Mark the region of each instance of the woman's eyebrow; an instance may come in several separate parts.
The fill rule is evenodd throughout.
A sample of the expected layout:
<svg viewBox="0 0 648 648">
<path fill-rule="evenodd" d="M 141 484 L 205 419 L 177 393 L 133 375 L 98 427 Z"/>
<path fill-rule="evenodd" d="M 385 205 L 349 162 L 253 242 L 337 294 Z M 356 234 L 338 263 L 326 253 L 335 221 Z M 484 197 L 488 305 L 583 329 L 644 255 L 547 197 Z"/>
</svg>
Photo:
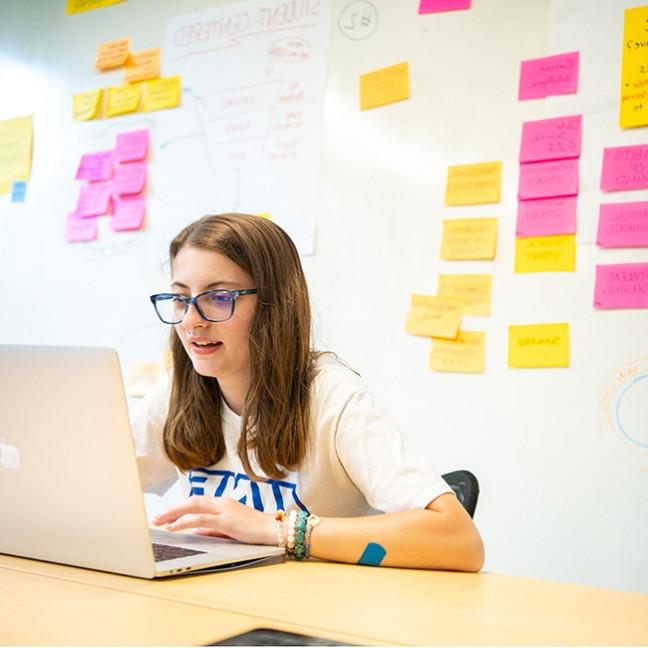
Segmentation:
<svg viewBox="0 0 648 648">
<path fill-rule="evenodd" d="M 232 286 L 236 287 L 240 285 L 240 282 L 231 281 L 225 280 L 213 282 L 204 287 L 204 290 L 209 290 L 214 289 L 225 286 Z M 171 282 L 171 287 L 176 287 L 184 289 L 189 290 L 189 287 L 183 283 L 178 281 Z"/>
</svg>

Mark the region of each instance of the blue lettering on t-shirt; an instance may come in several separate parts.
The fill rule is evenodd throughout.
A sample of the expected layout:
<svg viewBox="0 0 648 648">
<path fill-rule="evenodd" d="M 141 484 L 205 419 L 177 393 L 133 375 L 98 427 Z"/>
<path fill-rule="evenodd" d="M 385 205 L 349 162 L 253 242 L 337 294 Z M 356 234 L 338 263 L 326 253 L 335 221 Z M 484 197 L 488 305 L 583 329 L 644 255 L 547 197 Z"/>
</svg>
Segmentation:
<svg viewBox="0 0 648 648">
<path fill-rule="evenodd" d="M 253 481 L 244 473 L 236 473 L 232 471 L 200 468 L 190 471 L 188 478 L 190 489 L 189 496 L 198 495 L 212 495 L 216 497 L 223 496 L 230 497 L 259 511 L 266 512 L 268 502 L 274 502 L 274 510 L 284 510 L 293 502 L 300 510 L 309 511 L 301 501 L 297 493 L 297 484 L 290 481 L 270 479 L 259 481 Z"/>
</svg>

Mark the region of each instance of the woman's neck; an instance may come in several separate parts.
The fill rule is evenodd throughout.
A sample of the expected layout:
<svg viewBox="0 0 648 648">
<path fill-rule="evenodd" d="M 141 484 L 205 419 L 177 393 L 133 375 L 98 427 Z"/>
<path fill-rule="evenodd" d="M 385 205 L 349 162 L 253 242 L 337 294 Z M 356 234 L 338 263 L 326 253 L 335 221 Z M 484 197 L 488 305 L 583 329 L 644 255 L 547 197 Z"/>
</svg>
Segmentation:
<svg viewBox="0 0 648 648">
<path fill-rule="evenodd" d="M 250 383 L 249 376 L 245 379 L 231 380 L 218 380 L 221 395 L 230 409 L 240 417 L 242 414 Z"/>
</svg>

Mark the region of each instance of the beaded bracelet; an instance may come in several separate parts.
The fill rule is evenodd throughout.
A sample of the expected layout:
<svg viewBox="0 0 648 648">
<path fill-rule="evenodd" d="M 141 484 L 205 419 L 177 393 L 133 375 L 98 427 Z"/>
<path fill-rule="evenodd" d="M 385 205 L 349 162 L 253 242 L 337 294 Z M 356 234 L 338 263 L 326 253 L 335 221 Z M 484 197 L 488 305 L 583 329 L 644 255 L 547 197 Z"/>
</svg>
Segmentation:
<svg viewBox="0 0 648 648">
<path fill-rule="evenodd" d="M 291 510 L 288 519 L 287 523 L 286 542 L 286 551 L 288 555 L 294 555 L 295 543 L 295 530 L 296 520 L 297 514 L 295 510 Z"/>
<path fill-rule="evenodd" d="M 294 537 L 295 537 L 294 556 L 296 560 L 303 560 L 306 556 L 306 548 L 305 543 L 307 522 L 310 515 L 304 510 L 298 512 L 296 517 Z"/>
<path fill-rule="evenodd" d="M 284 524 L 285 512 L 282 510 L 278 510 L 275 515 L 275 524 L 277 535 L 277 543 L 279 548 L 285 548 L 286 545 L 283 528 Z"/>
<path fill-rule="evenodd" d="M 310 558 L 310 545 L 311 535 L 314 527 L 320 523 L 320 518 L 312 513 L 308 518 L 307 522 L 305 542 L 305 557 L 306 559 Z"/>
</svg>

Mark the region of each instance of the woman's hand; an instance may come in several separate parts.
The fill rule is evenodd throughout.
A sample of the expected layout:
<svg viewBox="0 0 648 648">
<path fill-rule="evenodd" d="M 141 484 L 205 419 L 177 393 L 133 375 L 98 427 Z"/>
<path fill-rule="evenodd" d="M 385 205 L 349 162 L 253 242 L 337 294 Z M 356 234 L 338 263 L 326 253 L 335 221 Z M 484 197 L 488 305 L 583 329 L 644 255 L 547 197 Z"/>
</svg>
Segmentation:
<svg viewBox="0 0 648 648">
<path fill-rule="evenodd" d="M 155 517 L 152 521 L 156 526 L 166 525 L 166 529 L 173 532 L 191 529 L 197 534 L 229 538 L 245 543 L 254 544 L 275 545 L 277 540 L 273 514 L 264 513 L 248 507 L 229 497 L 191 496 L 181 505 L 172 508 L 166 512 Z"/>
</svg>

